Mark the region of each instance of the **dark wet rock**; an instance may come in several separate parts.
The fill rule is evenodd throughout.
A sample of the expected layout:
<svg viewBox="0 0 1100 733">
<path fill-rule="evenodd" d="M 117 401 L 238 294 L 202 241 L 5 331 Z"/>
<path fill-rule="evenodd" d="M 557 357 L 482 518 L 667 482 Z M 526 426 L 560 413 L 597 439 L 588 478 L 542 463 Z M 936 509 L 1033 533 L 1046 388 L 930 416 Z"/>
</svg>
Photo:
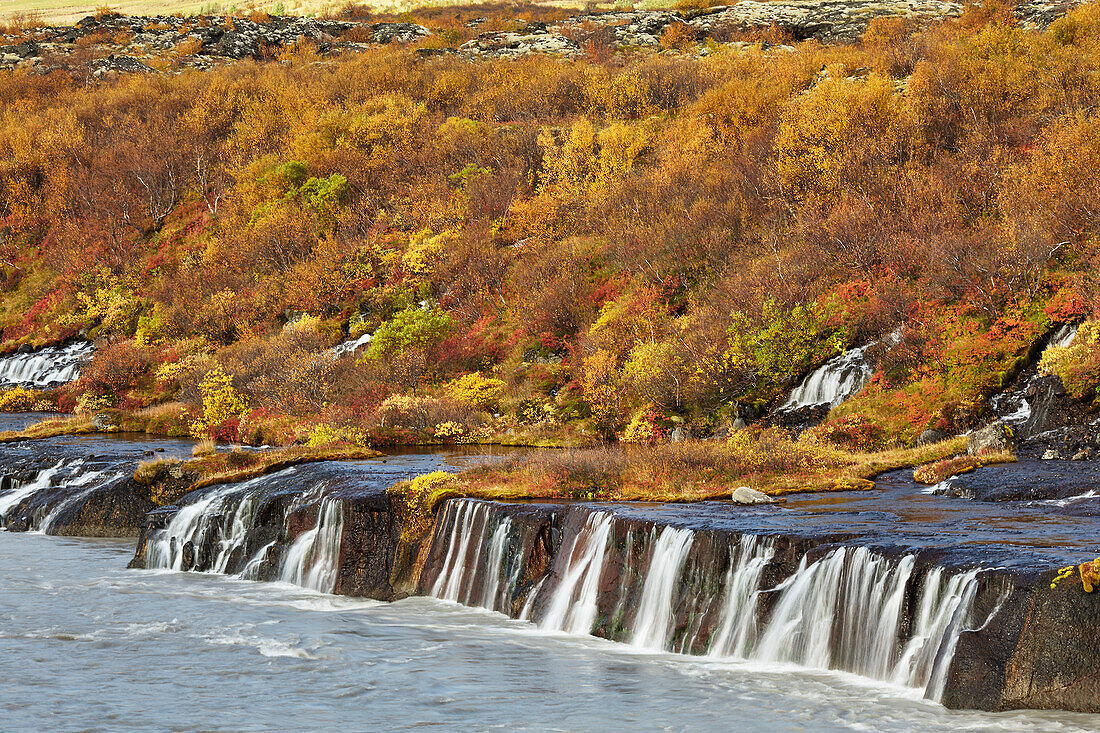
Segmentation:
<svg viewBox="0 0 1100 733">
<path fill-rule="evenodd" d="M 181 553 L 182 555 L 182 559 L 180 569 L 183 571 L 189 571 L 193 569 L 196 563 L 195 552 L 195 547 L 193 542 L 189 541 L 183 544 Z"/>
<path fill-rule="evenodd" d="M 930 429 L 923 431 L 917 439 L 916 444 L 920 446 L 936 443 L 945 440 L 951 436 L 947 433 L 939 430 Z"/>
<path fill-rule="evenodd" d="M 0 57 L 9 55 L 16 57 L 21 60 L 36 57 L 40 55 L 40 46 L 33 41 L 29 40 L 13 45 L 0 46 Z M 29 353 L 34 350 L 28 345 L 24 344 L 18 351 L 18 353 Z"/>
<path fill-rule="evenodd" d="M 1012 448 L 1012 436 L 1011 429 L 1002 422 L 997 421 L 980 429 L 973 431 L 968 438 L 968 454 L 977 455 L 987 452 L 994 452 Z"/>
<path fill-rule="evenodd" d="M 1100 705 L 1100 670 L 1096 667 L 1100 654 L 1100 637 L 1094 630 L 1100 626 L 1100 594 L 1086 594 L 1075 575 L 1051 589 L 1049 585 L 1053 573 L 1044 573 L 1017 580 L 1004 604 L 987 628 L 960 637 L 952 672 L 953 678 L 944 701 L 949 707 L 974 707 L 990 710 L 1003 710 L 1025 708 L 1095 711 Z"/>
<path fill-rule="evenodd" d="M 831 409 L 831 404 L 821 404 L 801 407 L 794 409 L 779 410 L 769 414 L 762 420 L 766 424 L 772 424 L 780 426 L 796 435 L 823 422 Z"/>
<path fill-rule="evenodd" d="M 0 526 L 11 531 L 44 531 L 50 534 L 79 536 L 136 537 L 146 514 L 155 508 L 149 496 L 148 487 L 139 484 L 131 478 L 143 451 L 135 446 L 107 455 L 94 454 L 64 438 L 10 443 L 0 446 L 0 501 L 9 492 L 36 487 L 9 506 L 0 518 Z"/>
<path fill-rule="evenodd" d="M 985 466 L 971 473 L 955 477 L 944 482 L 935 490 L 937 494 L 978 501 L 1032 501 L 1064 499 L 1081 496 L 1090 492 L 1100 492 L 1100 466 L 1087 468 L 1075 463 L 1057 460 L 1043 461 L 1028 460 L 1016 463 Z"/>
</svg>

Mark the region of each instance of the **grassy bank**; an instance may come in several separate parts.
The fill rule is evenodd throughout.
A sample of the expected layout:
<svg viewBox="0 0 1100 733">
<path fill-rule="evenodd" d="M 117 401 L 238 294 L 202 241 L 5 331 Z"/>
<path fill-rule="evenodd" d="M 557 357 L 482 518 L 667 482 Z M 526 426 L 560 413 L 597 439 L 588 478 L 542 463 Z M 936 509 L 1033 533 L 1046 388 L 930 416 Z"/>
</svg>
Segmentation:
<svg viewBox="0 0 1100 733">
<path fill-rule="evenodd" d="M 439 472 L 395 485 L 391 491 L 413 535 L 430 517 L 437 503 L 445 499 L 461 496 L 499 500 L 575 500 L 685 502 L 728 498 L 735 488 L 745 485 L 773 496 L 810 491 L 866 490 L 874 488 L 874 476 L 897 469 L 939 465 L 966 451 L 967 438 L 960 436 L 929 445 L 872 452 L 847 451 L 809 441 L 795 441 L 780 430 L 770 429 L 761 431 L 740 431 L 728 441 L 686 441 L 649 447 L 614 445 L 586 449 L 528 452 L 456 475 Z M 1008 452 L 982 456 L 983 463 L 1009 462 L 1016 459 Z"/>
</svg>

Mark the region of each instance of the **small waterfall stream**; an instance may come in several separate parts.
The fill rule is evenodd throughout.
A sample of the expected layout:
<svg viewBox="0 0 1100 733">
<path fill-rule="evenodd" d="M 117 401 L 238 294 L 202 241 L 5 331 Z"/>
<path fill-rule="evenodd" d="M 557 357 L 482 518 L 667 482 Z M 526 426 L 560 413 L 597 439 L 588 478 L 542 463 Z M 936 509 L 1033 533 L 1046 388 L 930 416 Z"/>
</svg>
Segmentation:
<svg viewBox="0 0 1100 733">
<path fill-rule="evenodd" d="M 94 346 L 88 342 L 76 342 L 68 345 L 49 347 L 26 353 L 15 353 L 0 358 L 0 387 L 8 388 L 16 386 L 39 388 L 55 386 L 73 381 L 79 377 L 81 365 L 94 351 Z"/>
<path fill-rule="evenodd" d="M 843 400 L 859 391 L 873 377 L 873 370 L 864 358 L 868 345 L 850 350 L 828 361 L 805 378 L 801 384 L 791 392 L 790 396 L 780 409 L 786 411 L 826 404 L 833 406 L 840 404 Z"/>
<path fill-rule="evenodd" d="M 583 529 L 574 536 L 570 550 L 566 553 L 567 564 L 560 582 L 554 590 L 547 608 L 537 623 L 541 628 L 568 632 L 574 634 L 590 634 L 597 614 L 598 590 L 605 557 L 613 523 L 613 515 L 605 512 L 594 512 L 588 516 Z"/>
<path fill-rule="evenodd" d="M 296 469 L 292 468 L 266 476 L 261 476 L 239 484 L 218 487 L 178 509 L 163 528 L 151 530 L 145 545 L 145 567 L 150 569 L 193 570 L 233 575 L 248 580 L 262 579 L 264 567 L 280 547 L 286 546 L 273 578 L 323 592 L 333 592 L 337 585 L 343 530 L 342 502 L 323 495 L 322 487 L 314 486 L 285 505 L 278 528 L 265 527 L 265 490 L 294 475 Z M 289 515 L 315 503 L 317 510 L 316 522 L 287 545 L 283 535 Z M 277 536 L 265 542 L 273 531 L 279 532 Z"/>
<path fill-rule="evenodd" d="M 331 593 L 336 588 L 343 527 L 342 504 L 336 500 L 324 498 L 318 510 L 318 519 L 314 528 L 303 533 L 295 540 L 286 553 L 280 575 L 280 580 L 322 592 Z M 241 575 L 248 573 L 252 564 L 251 560 Z"/>
<path fill-rule="evenodd" d="M 675 599 L 684 565 L 695 535 L 690 530 L 665 527 L 658 538 L 644 584 L 637 614 L 638 622 L 635 626 L 631 644 L 640 647 L 661 650 L 666 649 L 671 629 Z"/>
<path fill-rule="evenodd" d="M 61 461 L 56 464 L 37 473 L 34 480 L 22 485 L 15 486 L 4 494 L 0 494 L 0 524 L 4 524 L 9 517 L 9 513 L 26 499 L 39 492 L 51 488 L 53 478 L 70 463 L 66 461 Z"/>
</svg>

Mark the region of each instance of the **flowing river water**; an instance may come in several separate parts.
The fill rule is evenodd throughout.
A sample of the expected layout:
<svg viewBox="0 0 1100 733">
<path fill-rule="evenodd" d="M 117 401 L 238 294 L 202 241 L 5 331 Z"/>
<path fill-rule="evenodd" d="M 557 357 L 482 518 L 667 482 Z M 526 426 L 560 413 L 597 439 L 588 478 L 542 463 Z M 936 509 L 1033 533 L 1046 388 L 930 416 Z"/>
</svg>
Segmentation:
<svg viewBox="0 0 1100 733">
<path fill-rule="evenodd" d="M 496 614 L 423 597 L 388 603 L 329 596 L 282 583 L 247 582 L 212 574 L 124 570 L 133 546 L 126 541 L 74 539 L 0 532 L 0 727 L 4 730 L 100 731 L 408 730 L 413 729 L 579 731 L 629 730 L 880 731 L 1095 731 L 1096 716 L 1034 711 L 995 714 L 947 710 L 908 691 L 839 674 L 636 651 L 627 645 L 548 632 Z"/>
<path fill-rule="evenodd" d="M 900 600 L 912 559 L 890 565 L 862 548 L 846 550 L 800 572 L 808 584 L 802 594 L 797 577 L 756 640 L 760 654 L 738 651 L 752 633 L 736 615 L 720 625 L 708 654 L 693 656 L 656 651 L 672 647 L 670 609 L 664 605 L 684 573 L 696 535 L 667 526 L 653 542 L 651 568 L 638 588 L 638 621 L 629 644 L 589 637 L 594 610 L 571 598 L 595 594 L 599 572 L 583 572 L 581 550 L 567 553 L 562 584 L 530 613 L 533 624 L 493 612 L 509 595 L 506 551 L 516 528 L 509 517 L 494 524 L 484 503 L 454 502 L 445 511 L 453 536 L 440 537 L 444 557 L 424 595 L 390 603 L 330 595 L 302 587 L 330 588 L 324 533 L 342 519 L 334 505 L 322 501 L 320 523 L 286 550 L 279 582 L 255 582 L 220 573 L 124 569 L 134 552 L 133 541 L 59 537 L 38 533 L 0 532 L 0 730 L 72 731 L 463 730 L 1009 731 L 1084 731 L 1100 729 L 1100 716 L 1051 711 L 984 712 L 947 710 L 910 684 L 891 684 L 888 672 L 863 668 L 883 655 L 858 655 L 840 665 L 864 676 L 783 662 L 807 656 L 786 650 L 785 625 L 800 626 L 829 586 L 818 574 L 862 572 L 874 609 Z M 946 560 L 961 537 L 999 563 L 1059 562 L 1092 552 L 1091 521 L 1030 504 L 1011 511 L 923 494 L 905 480 L 883 480 L 881 491 L 844 496 L 794 497 L 783 507 L 731 509 L 717 502 L 690 507 L 618 506 L 618 515 L 674 520 L 685 511 L 740 530 L 859 528 L 871 545 L 888 536 L 922 547 L 942 545 Z M 412 475 L 464 463 L 470 456 L 410 452 L 382 460 L 294 469 L 263 479 L 267 484 L 322 485 L 337 479 L 382 486 Z M 155 446 L 168 454 L 186 453 L 186 442 L 119 439 L 60 439 L 49 445 L 56 455 L 98 452 L 132 460 Z M 723 587 L 751 594 L 773 545 L 746 534 Z M 588 516 L 590 550 L 601 553 L 611 525 L 598 510 Z M 225 523 L 226 548 L 247 536 Z M 154 536 L 146 560 L 165 552 Z"/>
</svg>

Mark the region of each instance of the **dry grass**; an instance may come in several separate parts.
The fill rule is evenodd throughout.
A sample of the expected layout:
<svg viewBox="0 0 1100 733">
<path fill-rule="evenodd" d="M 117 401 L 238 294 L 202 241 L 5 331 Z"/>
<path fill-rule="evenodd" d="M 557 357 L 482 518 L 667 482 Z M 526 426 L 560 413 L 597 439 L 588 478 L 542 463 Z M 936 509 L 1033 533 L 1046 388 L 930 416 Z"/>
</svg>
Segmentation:
<svg viewBox="0 0 1100 733">
<path fill-rule="evenodd" d="M 192 449 L 192 456 L 198 458 L 212 455 L 216 453 L 216 446 L 215 441 L 211 438 L 207 437 L 200 440 Z"/>
<path fill-rule="evenodd" d="M 235 451 L 191 460 L 181 464 L 185 474 L 197 477 L 188 490 L 193 490 L 221 483 L 233 483 L 247 480 L 292 466 L 307 463 L 325 461 L 358 460 L 384 455 L 373 449 L 344 445 L 319 447 L 295 446 L 258 452 L 247 452 Z"/>
<path fill-rule="evenodd" d="M 455 478 L 454 488 L 465 495 L 504 500 L 528 498 L 681 502 L 726 498 L 737 486 L 746 485 L 774 496 L 798 492 L 860 490 L 874 488 L 873 477 L 889 471 L 940 461 L 966 450 L 966 437 L 957 437 L 936 444 L 907 449 L 894 449 L 872 453 L 856 453 L 801 441 L 792 441 L 779 431 L 767 430 L 734 438 L 731 442 L 691 441 L 645 448 L 610 446 L 590 449 L 530 452 L 499 463 L 467 471 Z M 1011 455 L 983 457 L 984 462 L 1012 461 Z"/>
<path fill-rule="evenodd" d="M 89 434 L 97 432 L 95 425 L 87 416 L 74 416 L 65 418 L 51 418 L 27 427 L 21 431 L 5 431 L 0 434 L 0 443 L 4 443 L 30 439 L 41 439 L 65 435 Z"/>
<path fill-rule="evenodd" d="M 916 468 L 913 475 L 915 481 L 928 485 L 935 485 L 951 476 L 972 472 L 984 465 L 1015 462 L 1017 457 L 1008 449 L 975 456 L 964 455 L 953 457 L 922 465 Z"/>
</svg>

